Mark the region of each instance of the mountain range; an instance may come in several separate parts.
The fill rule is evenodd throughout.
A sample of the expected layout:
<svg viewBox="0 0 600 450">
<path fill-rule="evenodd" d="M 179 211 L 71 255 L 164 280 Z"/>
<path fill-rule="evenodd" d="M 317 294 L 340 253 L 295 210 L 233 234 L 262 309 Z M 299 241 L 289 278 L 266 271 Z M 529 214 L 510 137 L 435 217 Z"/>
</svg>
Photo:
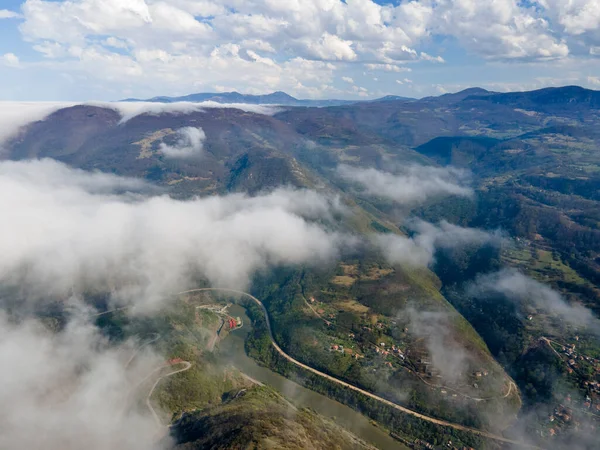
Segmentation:
<svg viewBox="0 0 600 450">
<path fill-rule="evenodd" d="M 381 251 L 359 246 L 341 254 L 333 264 L 320 267 L 283 267 L 259 273 L 253 281 L 252 294 L 262 300 L 272 320 L 273 334 L 281 347 L 300 362 L 425 415 L 514 437 L 533 439 L 543 448 L 561 448 L 582 440 L 584 424 L 598 425 L 590 404 L 600 404 L 600 392 L 593 391 L 600 369 L 591 363 L 600 352 L 596 335 L 567 320 L 573 310 L 600 314 L 600 91 L 571 86 L 501 94 L 477 88 L 418 100 L 390 96 L 371 101 L 299 100 L 281 92 L 260 96 L 226 93 L 152 98 L 149 103 L 204 102 L 282 105 L 267 114 L 226 105 L 193 110 L 147 109 L 123 122 L 120 111 L 109 106 L 80 105 L 56 111 L 45 119 L 29 124 L 5 144 L 4 160 L 51 158 L 76 168 L 144 179 L 171 197 L 184 200 L 240 193 L 251 196 L 281 188 L 307 189 L 339 199 L 346 212 L 331 212 L 337 233 L 367 236 L 415 238 L 414 223 L 432 225 L 435 230 L 475 229 L 503 244 L 470 244 L 456 250 L 450 243 L 432 250 L 431 263 L 417 267 L 407 262 L 392 264 Z M 274 354 L 264 334 L 255 333 L 247 343 L 248 352 L 262 364 L 350 405 L 413 442 L 415 437 L 445 443 L 449 440 L 478 448 L 499 448 L 393 414 L 377 404 L 295 372 Z M 234 407 L 218 407 L 184 418 L 182 431 L 187 439 L 201 442 L 203 433 L 234 433 L 225 425 Z M 460 177 L 469 186 L 452 187 L 462 195 L 426 196 L 419 202 L 397 202 L 408 192 L 418 197 L 433 173 L 433 186 L 448 186 L 447 176 Z M 198 158 L 175 158 L 168 150 L 180 146 L 186 135 L 197 148 Z M 407 360 L 380 360 L 380 351 L 400 342 Z M 563 353 L 574 344 L 582 352 L 578 371 Z M 576 420 L 549 419 L 568 402 Z M 443 366 L 431 368 L 431 356 L 442 345 Z M 543 309 L 544 301 L 561 307 L 549 312 Z M 238 414 L 249 422 L 252 410 Z"/>
<path fill-rule="evenodd" d="M 156 102 L 163 103 L 186 102 L 205 102 L 209 101 L 226 104 L 233 103 L 268 105 L 302 106 L 311 107 L 337 106 L 355 103 L 358 101 L 329 99 L 320 100 L 298 99 L 289 95 L 284 92 L 278 91 L 270 94 L 260 95 L 252 95 L 235 92 L 209 93 L 199 93 L 175 97 L 159 96 L 143 100 L 131 98 L 123 100 L 125 102 Z M 412 98 L 390 95 L 373 101 L 412 101 Z"/>
<path fill-rule="evenodd" d="M 519 108 L 528 108 L 586 104 L 593 108 L 600 107 L 600 92 L 576 86 L 545 88 L 532 91 L 500 93 L 479 88 L 469 88 L 459 92 L 419 99 L 394 95 L 389 95 L 379 98 L 368 100 L 348 100 L 326 99 L 319 100 L 303 99 L 298 99 L 284 92 L 279 91 L 263 95 L 252 95 L 235 92 L 209 93 L 198 93 L 175 97 L 159 96 L 148 99 L 127 98 L 121 101 L 128 102 L 150 102 L 163 103 L 186 102 L 205 102 L 209 101 L 226 104 L 228 103 L 293 106 L 319 107 L 348 105 L 360 103 L 398 102 L 422 102 L 444 104 L 452 104 L 458 100 L 481 101 L 507 105 Z"/>
</svg>

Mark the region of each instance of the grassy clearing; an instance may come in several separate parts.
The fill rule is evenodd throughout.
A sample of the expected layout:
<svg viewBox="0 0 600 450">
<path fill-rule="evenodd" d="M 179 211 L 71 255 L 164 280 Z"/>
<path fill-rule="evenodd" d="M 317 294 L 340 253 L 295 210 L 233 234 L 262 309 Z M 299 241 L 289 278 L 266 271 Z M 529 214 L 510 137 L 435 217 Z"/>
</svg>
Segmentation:
<svg viewBox="0 0 600 450">
<path fill-rule="evenodd" d="M 153 153 L 152 148 L 153 144 L 158 141 L 169 135 L 174 133 L 173 129 L 167 128 L 168 129 L 159 130 L 153 133 L 147 137 L 139 141 L 132 143 L 140 146 L 140 152 L 137 159 L 144 159 L 152 157 Z"/>
<path fill-rule="evenodd" d="M 394 270 L 391 268 L 383 268 L 375 266 L 369 269 L 365 275 L 361 277 L 361 279 L 374 281 L 385 277 L 394 273 Z"/>
<path fill-rule="evenodd" d="M 342 310 L 347 311 L 355 312 L 361 314 L 368 313 L 370 310 L 370 308 L 352 299 L 348 299 L 343 301 L 334 303 L 334 307 Z"/>
<path fill-rule="evenodd" d="M 334 284 L 348 287 L 353 285 L 356 281 L 356 279 L 352 277 L 343 275 L 345 276 L 336 276 L 330 281 Z"/>
<path fill-rule="evenodd" d="M 570 267 L 562 262 L 558 256 L 547 250 L 525 248 L 523 249 L 511 249 L 506 251 L 503 255 L 503 261 L 509 265 L 523 270 L 539 280 L 547 282 L 560 281 L 580 285 L 589 285 L 589 283 Z"/>
</svg>

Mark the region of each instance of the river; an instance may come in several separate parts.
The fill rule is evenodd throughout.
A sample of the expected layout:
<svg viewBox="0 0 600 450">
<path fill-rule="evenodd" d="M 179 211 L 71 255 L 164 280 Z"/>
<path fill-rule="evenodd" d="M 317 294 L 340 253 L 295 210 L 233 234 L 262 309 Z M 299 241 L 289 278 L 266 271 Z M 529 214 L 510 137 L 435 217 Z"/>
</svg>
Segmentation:
<svg viewBox="0 0 600 450">
<path fill-rule="evenodd" d="M 244 308 L 238 305 L 232 305 L 229 309 L 230 315 L 242 317 L 243 327 L 230 333 L 226 338 L 219 343 L 219 353 L 223 359 L 229 363 L 233 361 L 235 366 L 240 370 L 256 380 L 274 388 L 284 395 L 298 407 L 310 408 L 322 415 L 332 419 L 338 424 L 350 430 L 360 438 L 382 450 L 388 450 L 408 449 L 404 445 L 392 438 L 388 433 L 373 425 L 366 417 L 347 406 L 325 396 L 308 389 L 266 368 L 258 365 L 254 360 L 247 356 L 244 346 L 245 339 L 251 329 L 251 321 L 247 316 Z"/>
</svg>

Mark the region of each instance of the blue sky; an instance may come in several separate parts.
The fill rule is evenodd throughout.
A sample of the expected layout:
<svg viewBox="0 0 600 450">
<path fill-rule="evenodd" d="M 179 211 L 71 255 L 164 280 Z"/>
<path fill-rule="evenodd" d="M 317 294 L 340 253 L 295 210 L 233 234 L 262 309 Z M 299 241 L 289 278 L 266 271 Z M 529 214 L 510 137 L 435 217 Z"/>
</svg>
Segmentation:
<svg viewBox="0 0 600 450">
<path fill-rule="evenodd" d="M 518 90 L 572 84 L 600 89 L 600 11 L 593 0 L 528 0 L 415 0 L 411 1 L 335 0 L 291 0 L 284 2 L 258 0 L 2 0 L 0 10 L 0 100 L 111 100 L 132 96 L 179 95 L 193 92 L 235 90 L 248 93 L 263 93 L 282 90 L 301 98 L 372 98 L 388 94 L 421 97 L 478 86 L 497 91 Z"/>
</svg>

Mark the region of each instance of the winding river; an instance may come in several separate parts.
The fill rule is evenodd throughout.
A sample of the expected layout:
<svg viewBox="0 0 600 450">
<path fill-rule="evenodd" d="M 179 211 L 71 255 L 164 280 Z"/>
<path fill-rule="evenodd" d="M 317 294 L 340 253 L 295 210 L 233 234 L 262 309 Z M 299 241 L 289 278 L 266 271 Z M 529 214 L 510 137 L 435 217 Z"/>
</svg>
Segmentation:
<svg viewBox="0 0 600 450">
<path fill-rule="evenodd" d="M 298 407 L 310 408 L 322 415 L 331 419 L 338 424 L 350 430 L 360 438 L 382 450 L 395 450 L 408 448 L 395 440 L 385 431 L 371 424 L 367 418 L 349 407 L 327 397 L 306 388 L 264 367 L 260 366 L 252 359 L 246 355 L 244 344 L 245 338 L 250 331 L 251 321 L 247 316 L 244 308 L 234 304 L 229 310 L 231 315 L 241 317 L 244 324 L 242 328 L 234 331 L 219 343 L 219 358 L 225 363 L 232 364 L 252 378 L 267 385 L 271 386 L 283 394 Z"/>
</svg>

